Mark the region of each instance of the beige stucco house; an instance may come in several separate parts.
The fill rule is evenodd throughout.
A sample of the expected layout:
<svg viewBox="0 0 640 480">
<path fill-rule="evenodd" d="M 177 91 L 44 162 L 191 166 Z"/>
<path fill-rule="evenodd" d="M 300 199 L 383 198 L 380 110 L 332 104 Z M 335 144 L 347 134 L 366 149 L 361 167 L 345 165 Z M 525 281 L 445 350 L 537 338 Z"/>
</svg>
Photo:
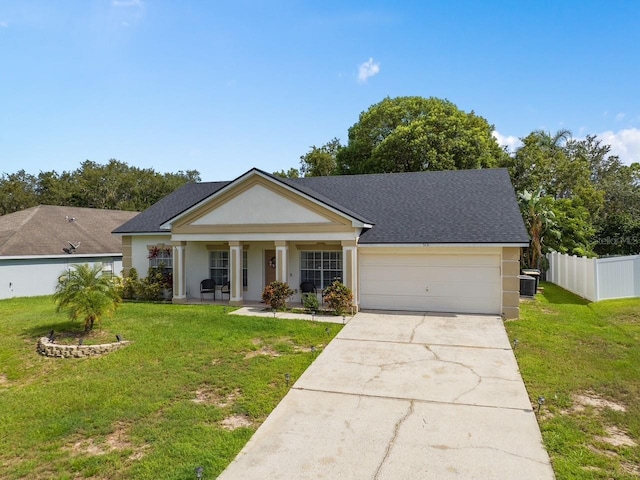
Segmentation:
<svg viewBox="0 0 640 480">
<path fill-rule="evenodd" d="M 501 314 L 508 318 L 518 317 L 520 248 L 528 246 L 529 241 L 507 171 L 502 169 L 340 176 L 284 179 L 254 168 L 233 181 L 187 184 L 113 231 L 122 237 L 124 272 L 134 267 L 141 273 L 160 263 L 173 270 L 173 301 L 177 303 L 200 297 L 200 284 L 203 279 L 213 278 L 218 287 L 230 282 L 229 302 L 234 305 L 249 301 L 259 301 L 264 287 L 273 280 L 285 281 L 297 292 L 292 301 L 300 301 L 299 286 L 304 281 L 312 281 L 319 292 L 337 278 L 353 290 L 356 308 L 394 310 Z"/>
</svg>

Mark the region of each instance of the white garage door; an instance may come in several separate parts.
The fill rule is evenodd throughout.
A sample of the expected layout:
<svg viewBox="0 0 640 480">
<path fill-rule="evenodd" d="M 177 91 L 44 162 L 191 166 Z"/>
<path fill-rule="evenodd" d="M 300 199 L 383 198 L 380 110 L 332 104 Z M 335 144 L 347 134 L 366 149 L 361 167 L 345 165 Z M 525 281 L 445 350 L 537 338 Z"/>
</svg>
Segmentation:
<svg viewBox="0 0 640 480">
<path fill-rule="evenodd" d="M 364 252 L 359 255 L 360 271 L 360 307 L 366 309 L 383 309 L 394 310 L 500 314 L 501 308 L 501 288 L 500 259 L 499 255 L 397 254 L 373 254 Z"/>
</svg>

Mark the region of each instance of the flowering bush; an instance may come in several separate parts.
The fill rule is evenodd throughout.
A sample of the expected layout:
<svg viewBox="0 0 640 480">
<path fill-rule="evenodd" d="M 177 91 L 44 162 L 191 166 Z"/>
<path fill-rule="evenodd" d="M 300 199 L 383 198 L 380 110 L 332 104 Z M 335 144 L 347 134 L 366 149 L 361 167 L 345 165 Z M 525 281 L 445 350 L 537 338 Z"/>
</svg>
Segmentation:
<svg viewBox="0 0 640 480">
<path fill-rule="evenodd" d="M 287 299 L 292 296 L 294 292 L 287 283 L 275 281 L 266 286 L 262 294 L 262 300 L 273 309 L 276 310 L 285 309 L 286 305 Z"/>
<path fill-rule="evenodd" d="M 337 315 L 344 314 L 347 309 L 351 307 L 353 299 L 352 291 L 338 280 L 337 280 L 324 290 L 324 295 L 323 297 L 324 301 L 333 312 Z"/>
</svg>

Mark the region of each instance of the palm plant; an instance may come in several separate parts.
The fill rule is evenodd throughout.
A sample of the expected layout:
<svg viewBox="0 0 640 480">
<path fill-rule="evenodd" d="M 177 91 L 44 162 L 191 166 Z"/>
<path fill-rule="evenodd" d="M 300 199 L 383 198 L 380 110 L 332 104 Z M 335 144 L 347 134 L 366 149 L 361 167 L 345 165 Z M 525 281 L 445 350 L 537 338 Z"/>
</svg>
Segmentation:
<svg viewBox="0 0 640 480">
<path fill-rule="evenodd" d="M 524 190 L 519 196 L 519 202 L 524 221 L 531 239 L 531 245 L 524 257 L 525 266 L 532 268 L 540 268 L 544 247 L 544 236 L 548 234 L 558 237 L 561 233 L 556 229 L 555 214 L 551 208 L 547 198 L 543 196 L 540 189 L 535 192 L 531 192 Z"/>
<path fill-rule="evenodd" d="M 112 277 L 102 273 L 103 264 L 95 264 L 92 268 L 87 264 L 81 265 L 73 265 L 69 271 L 63 273 L 59 278 L 53 298 L 57 305 L 57 312 L 67 308 L 70 318 L 74 320 L 80 317 L 84 319 L 84 326 L 85 332 L 91 331 L 95 322 L 100 322 L 103 316 L 113 314 L 122 301 L 117 286 Z"/>
</svg>

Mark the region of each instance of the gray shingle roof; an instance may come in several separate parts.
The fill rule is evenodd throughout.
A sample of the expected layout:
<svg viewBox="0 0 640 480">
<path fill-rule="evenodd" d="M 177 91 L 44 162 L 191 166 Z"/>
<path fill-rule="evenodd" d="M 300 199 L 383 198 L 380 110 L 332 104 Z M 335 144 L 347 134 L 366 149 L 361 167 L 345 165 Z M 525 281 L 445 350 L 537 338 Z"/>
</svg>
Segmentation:
<svg viewBox="0 0 640 480">
<path fill-rule="evenodd" d="M 506 169 L 483 169 L 454 171 L 315 177 L 296 179 L 275 179 L 343 213 L 375 226 L 362 233 L 359 244 L 389 243 L 479 243 L 529 243 L 529 238 L 520 214 L 511 182 Z M 230 182 L 187 184 L 117 229 L 115 233 L 159 232 L 162 224 L 230 183 Z"/>
<path fill-rule="evenodd" d="M 0 217 L 0 256 L 65 255 L 63 248 L 69 248 L 68 242 L 80 245 L 76 251 L 77 255 L 122 253 L 122 247 L 120 239 L 110 234 L 112 229 L 135 216 L 138 212 L 85 208 L 41 205 Z"/>
<path fill-rule="evenodd" d="M 160 228 L 161 225 L 213 194 L 231 182 L 214 182 L 192 183 L 186 184 L 165 197 L 129 221 L 115 229 L 112 233 L 146 233 L 167 232 Z"/>
</svg>

